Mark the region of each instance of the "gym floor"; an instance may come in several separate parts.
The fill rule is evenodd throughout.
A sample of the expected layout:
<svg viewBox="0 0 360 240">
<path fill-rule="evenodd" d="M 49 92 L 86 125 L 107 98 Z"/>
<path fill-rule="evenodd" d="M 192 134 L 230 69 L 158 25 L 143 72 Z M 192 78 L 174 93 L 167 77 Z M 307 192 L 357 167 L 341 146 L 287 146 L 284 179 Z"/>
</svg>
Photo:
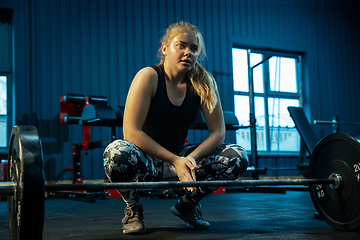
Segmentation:
<svg viewBox="0 0 360 240">
<path fill-rule="evenodd" d="M 204 219 L 210 222 L 211 226 L 207 231 L 195 231 L 187 229 L 182 221 L 171 213 L 170 208 L 177 200 L 146 196 L 141 197 L 144 208 L 145 220 L 147 231 L 146 235 L 123 235 L 121 228 L 121 221 L 125 205 L 122 200 L 118 198 L 103 200 L 98 199 L 93 203 L 57 198 L 47 198 L 45 202 L 45 218 L 43 239 L 55 240 L 60 239 L 91 239 L 95 240 L 118 239 L 216 239 L 309 239 L 313 240 L 334 239 L 345 239 L 349 240 L 360 239 L 360 232 L 347 232 L 335 230 L 322 220 L 314 218 L 315 209 L 308 192 L 304 189 L 300 191 L 288 190 L 283 193 L 267 193 L 229 192 L 221 194 L 214 194 L 202 200 L 202 204 Z M 9 239 L 6 201 L 0 201 L 0 240 Z"/>
</svg>

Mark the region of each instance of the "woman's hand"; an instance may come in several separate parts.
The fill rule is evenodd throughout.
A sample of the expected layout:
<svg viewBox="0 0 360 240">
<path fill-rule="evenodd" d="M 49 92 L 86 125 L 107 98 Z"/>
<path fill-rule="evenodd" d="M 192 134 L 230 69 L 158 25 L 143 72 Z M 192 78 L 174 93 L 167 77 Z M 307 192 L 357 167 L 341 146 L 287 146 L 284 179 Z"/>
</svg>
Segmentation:
<svg viewBox="0 0 360 240">
<path fill-rule="evenodd" d="M 173 163 L 174 166 L 176 170 L 176 172 L 180 181 L 196 181 L 195 172 L 195 171 L 198 167 L 194 158 L 190 156 L 186 157 L 178 157 Z M 191 191 L 195 190 L 195 187 L 189 187 L 187 188 L 190 192 Z"/>
</svg>

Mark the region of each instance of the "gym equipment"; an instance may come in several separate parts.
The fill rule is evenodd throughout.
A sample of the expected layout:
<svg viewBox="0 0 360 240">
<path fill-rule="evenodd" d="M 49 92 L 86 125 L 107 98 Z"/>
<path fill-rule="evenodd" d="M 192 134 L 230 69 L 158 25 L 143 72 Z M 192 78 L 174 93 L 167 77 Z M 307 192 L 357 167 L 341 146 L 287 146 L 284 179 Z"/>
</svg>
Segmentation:
<svg viewBox="0 0 360 240">
<path fill-rule="evenodd" d="M 57 177 L 59 180 L 66 171 L 73 171 L 73 183 L 82 183 L 81 162 L 81 151 L 85 151 L 97 148 L 103 148 L 116 139 L 116 126 L 122 126 L 123 120 L 123 115 L 124 107 L 117 106 L 113 107 L 109 106 L 107 97 L 101 96 L 85 96 L 81 94 L 76 94 L 68 93 L 65 95 L 60 97 L 59 101 L 60 103 L 60 123 L 64 125 L 75 124 L 83 126 L 83 141 L 77 144 L 73 144 L 72 149 L 73 163 L 73 167 L 66 167 Z M 111 128 L 111 134 L 110 139 L 106 139 L 101 141 L 91 141 L 91 126 L 103 126 Z M 79 192 L 75 195 L 83 197 L 83 193 Z"/>
<path fill-rule="evenodd" d="M 309 170 L 310 179 L 258 180 L 216 181 L 182 182 L 177 181 L 171 182 L 133 182 L 90 184 L 63 184 L 45 185 L 44 178 L 41 140 L 38 136 L 37 129 L 33 126 L 14 126 L 11 134 L 9 146 L 9 175 L 11 182 L 0 183 L 0 193 L 8 196 L 8 212 L 10 239 L 24 239 L 29 236 L 41 239 L 44 220 L 44 201 L 45 191 L 75 190 L 134 189 L 159 189 L 181 187 L 207 187 L 236 186 L 283 185 L 309 185 L 311 198 L 321 217 L 332 227 L 339 230 L 360 230 L 360 147 L 359 140 L 353 136 L 339 133 L 330 135 L 321 140 L 316 147 L 310 161 Z"/>
<path fill-rule="evenodd" d="M 314 124 L 330 124 L 345 125 L 360 125 L 360 122 L 348 122 L 338 121 L 335 116 L 335 118 L 331 121 L 327 120 L 313 120 Z"/>
<path fill-rule="evenodd" d="M 333 132 L 339 132 L 340 130 L 340 125 L 351 125 L 360 126 L 360 122 L 351 122 L 339 121 L 339 117 L 337 116 L 333 116 L 333 119 L 331 121 L 327 120 L 314 120 L 313 123 L 316 124 L 328 124 L 332 125 L 333 129 Z"/>
<path fill-rule="evenodd" d="M 309 166 L 308 155 L 307 157 L 306 151 L 311 155 L 320 139 L 315 133 L 312 128 L 304 112 L 303 108 L 299 107 L 293 107 L 289 106 L 287 109 L 301 137 L 300 149 L 299 160 L 299 164 L 297 165 L 297 169 L 304 174 L 305 177 L 307 177 L 308 172 L 307 170 Z"/>
<path fill-rule="evenodd" d="M 309 187 L 311 197 L 315 207 L 320 215 L 328 224 L 336 229 L 343 230 L 348 230 L 359 229 L 360 223 L 360 206 L 359 202 L 360 198 L 360 150 L 359 137 L 354 135 L 350 135 L 342 133 L 332 133 L 321 140 L 315 148 L 310 161 L 309 178 L 321 178 L 329 175 L 328 174 L 336 173 L 341 175 L 343 179 L 341 185 L 339 185 L 340 191 L 331 185 L 316 184 Z"/>
<path fill-rule="evenodd" d="M 225 124 L 226 130 L 237 130 L 241 128 L 247 128 L 250 126 L 243 126 L 239 125 L 238 119 L 234 113 L 230 111 L 223 111 L 224 120 Z M 207 130 L 208 129 L 202 112 L 203 111 L 199 110 L 196 118 L 193 124 L 190 128 L 191 129 L 203 130 Z"/>
<path fill-rule="evenodd" d="M 295 124 L 295 126 L 305 144 L 305 146 L 307 150 L 311 155 L 313 151 L 317 144 L 320 139 L 321 138 L 317 137 L 310 124 L 302 108 L 300 107 L 288 107 L 288 109 L 289 113 L 293 120 Z"/>
<path fill-rule="evenodd" d="M 35 127 L 31 126 L 23 126 L 21 127 L 14 127 L 10 136 L 8 156 L 8 177 L 12 183 L 12 192 L 8 199 L 8 215 L 10 239 L 24 239 L 30 236 L 35 239 L 42 239 L 44 216 L 45 192 L 44 180 L 43 163 L 42 146 Z M 10 184 L 1 184 L 1 190 L 3 195 L 7 195 L 11 192 L 9 188 Z"/>
</svg>

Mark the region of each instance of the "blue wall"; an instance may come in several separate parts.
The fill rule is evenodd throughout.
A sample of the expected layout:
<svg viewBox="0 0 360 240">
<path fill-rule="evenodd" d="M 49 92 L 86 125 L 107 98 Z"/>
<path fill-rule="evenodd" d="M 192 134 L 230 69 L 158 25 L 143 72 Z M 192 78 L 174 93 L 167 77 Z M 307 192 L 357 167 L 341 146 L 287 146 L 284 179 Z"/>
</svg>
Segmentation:
<svg viewBox="0 0 360 240">
<path fill-rule="evenodd" d="M 208 56 L 203 65 L 216 76 L 224 110 L 234 110 L 231 51 L 232 46 L 256 47 L 265 49 L 293 51 L 302 54 L 305 60 L 303 89 L 304 93 L 303 104 L 309 119 L 331 119 L 333 115 L 338 115 L 344 121 L 360 121 L 360 113 L 358 105 L 360 101 L 360 9 L 358 1 L 316 0 L 125 0 L 1 0 L 0 6 L 14 9 L 13 21 L 14 33 L 14 51 L 15 114 L 16 124 L 32 124 L 37 126 L 44 146 L 45 171 L 48 180 L 53 180 L 62 169 L 72 166 L 72 144 L 82 142 L 82 127 L 74 125 L 65 126 L 59 124 L 59 96 L 69 93 L 108 96 L 109 105 L 124 105 L 128 88 L 134 75 L 141 68 L 158 62 L 156 57 L 160 38 L 168 25 L 179 20 L 188 21 L 198 26 L 204 35 Z M 104 179 L 102 157 L 102 149 L 96 149 L 83 156 L 83 179 Z M 108 128 L 92 127 L 92 141 L 103 140 L 109 136 Z M 201 141 L 207 134 L 201 131 L 192 131 L 189 137 L 191 142 Z M 314 129 L 319 136 L 323 136 L 331 132 L 331 127 L 315 125 Z M 341 127 L 341 131 L 360 132 L 358 127 Z M 234 134 L 228 132 L 227 141 L 234 141 Z M 72 174 L 67 174 L 64 179 L 72 179 Z M 121 137 L 121 128 L 116 131 Z"/>
</svg>

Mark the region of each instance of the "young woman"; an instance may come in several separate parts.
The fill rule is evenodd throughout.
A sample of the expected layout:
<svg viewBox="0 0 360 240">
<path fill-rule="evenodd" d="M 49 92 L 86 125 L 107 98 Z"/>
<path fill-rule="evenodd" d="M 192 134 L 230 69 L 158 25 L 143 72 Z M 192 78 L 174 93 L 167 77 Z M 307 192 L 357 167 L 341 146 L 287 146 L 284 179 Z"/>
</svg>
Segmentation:
<svg viewBox="0 0 360 240">
<path fill-rule="evenodd" d="M 182 21 L 169 26 L 161 42 L 161 47 L 159 51 L 160 62 L 157 66 L 146 67 L 140 70 L 134 78 L 128 93 L 124 114 L 123 129 L 124 140 L 115 140 L 105 149 L 104 156 L 105 171 L 110 182 L 147 181 L 168 181 L 172 180 L 189 181 L 201 181 L 213 179 L 222 180 L 234 180 L 244 173 L 248 165 L 248 156 L 243 148 L 234 144 L 224 144 L 225 132 L 223 113 L 215 79 L 198 63 L 199 58 L 205 55 L 205 48 L 202 36 L 196 26 Z M 216 190 L 208 188 L 188 188 L 186 194 L 180 198 L 171 209 L 172 213 L 184 220 L 188 227 L 194 229 L 206 229 L 210 227 L 209 223 L 203 220 L 199 201 L 206 195 Z M 122 221 L 124 234 L 145 232 L 143 220 L 143 209 L 135 190 L 118 190 L 126 203 L 125 216 Z M 189 129 L 196 117 L 200 108 L 202 110 L 209 132 L 208 136 L 201 144 L 193 145 L 186 145 L 185 141 Z"/>
</svg>

